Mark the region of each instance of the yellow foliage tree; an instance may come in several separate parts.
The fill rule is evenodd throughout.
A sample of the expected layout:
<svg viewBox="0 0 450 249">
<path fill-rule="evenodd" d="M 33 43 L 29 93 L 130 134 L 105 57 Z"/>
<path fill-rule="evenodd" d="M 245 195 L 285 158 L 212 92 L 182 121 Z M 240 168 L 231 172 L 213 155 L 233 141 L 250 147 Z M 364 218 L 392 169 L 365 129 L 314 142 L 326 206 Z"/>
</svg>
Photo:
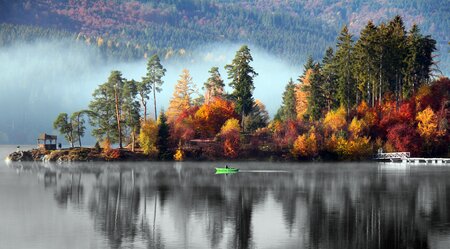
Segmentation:
<svg viewBox="0 0 450 249">
<path fill-rule="evenodd" d="M 312 72 L 312 69 L 308 69 L 305 74 L 305 76 L 301 78 L 301 84 L 297 85 L 295 90 L 296 108 L 297 115 L 297 119 L 303 119 L 303 118 L 307 111 L 308 107 L 308 102 L 309 92 L 305 91 L 304 92 L 304 88 L 309 86 L 310 84 L 310 80 Z"/>
<path fill-rule="evenodd" d="M 184 157 L 184 154 L 181 148 L 181 146 L 179 146 L 176 151 L 174 155 L 174 157 L 173 155 L 175 161 L 182 161 Z"/>
<path fill-rule="evenodd" d="M 103 38 L 99 36 L 98 38 L 97 36 L 97 46 L 100 47 L 102 46 L 104 42 Z"/>
<path fill-rule="evenodd" d="M 356 137 L 351 140 L 347 142 L 347 145 L 343 153 L 344 157 L 348 159 L 358 160 L 362 159 L 367 158 L 372 154 L 372 147 L 370 143 L 370 138 L 369 138 L 365 136 L 363 137 Z"/>
<path fill-rule="evenodd" d="M 323 122 L 325 127 L 329 129 L 334 132 L 341 130 L 345 127 L 347 123 L 346 118 L 346 113 L 345 109 L 342 105 L 341 107 L 334 111 L 333 110 L 327 113 Z"/>
<path fill-rule="evenodd" d="M 354 117 L 348 128 L 351 133 L 352 137 L 358 137 L 362 135 L 367 126 L 364 120 L 356 119 L 358 118 Z"/>
<path fill-rule="evenodd" d="M 299 135 L 295 141 L 294 142 L 293 147 L 291 150 L 291 154 L 295 157 L 314 157 L 318 155 L 319 149 L 316 132 L 314 127 L 312 127 L 308 133 L 308 134 Z"/>
<path fill-rule="evenodd" d="M 183 110 L 186 110 L 191 107 L 192 103 L 192 99 L 191 95 L 195 92 L 195 86 L 193 82 L 189 72 L 187 69 L 183 69 L 182 73 L 179 80 L 178 80 L 172 97 L 170 101 L 168 110 L 167 111 L 167 115 L 169 122 L 173 122 Z"/>
<path fill-rule="evenodd" d="M 224 124 L 221 128 L 221 134 L 225 134 L 230 132 L 233 131 L 238 131 L 239 133 L 240 129 L 239 120 L 235 119 L 236 118 L 232 118 L 227 120 L 226 121 Z"/>
<path fill-rule="evenodd" d="M 157 155 L 158 154 L 158 150 L 156 146 L 158 131 L 158 127 L 157 122 L 151 119 L 147 119 L 146 121 L 142 121 L 141 126 L 139 137 L 139 141 L 140 145 L 143 150 L 144 153 L 152 157 Z"/>
<path fill-rule="evenodd" d="M 418 131 L 421 137 L 422 137 L 428 142 L 434 137 L 438 135 L 438 120 L 437 116 L 434 112 L 430 107 L 428 107 L 422 111 L 417 113 L 416 118 L 418 122 Z"/>
</svg>

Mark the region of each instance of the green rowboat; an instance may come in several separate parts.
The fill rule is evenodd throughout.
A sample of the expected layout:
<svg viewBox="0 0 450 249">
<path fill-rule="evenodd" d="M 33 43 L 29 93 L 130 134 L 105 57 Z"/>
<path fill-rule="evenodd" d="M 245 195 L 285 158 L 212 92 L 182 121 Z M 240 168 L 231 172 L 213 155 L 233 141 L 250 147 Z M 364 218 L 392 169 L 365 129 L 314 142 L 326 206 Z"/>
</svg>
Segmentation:
<svg viewBox="0 0 450 249">
<path fill-rule="evenodd" d="M 216 174 L 223 174 L 236 173 L 240 170 L 236 168 L 216 168 Z"/>
</svg>

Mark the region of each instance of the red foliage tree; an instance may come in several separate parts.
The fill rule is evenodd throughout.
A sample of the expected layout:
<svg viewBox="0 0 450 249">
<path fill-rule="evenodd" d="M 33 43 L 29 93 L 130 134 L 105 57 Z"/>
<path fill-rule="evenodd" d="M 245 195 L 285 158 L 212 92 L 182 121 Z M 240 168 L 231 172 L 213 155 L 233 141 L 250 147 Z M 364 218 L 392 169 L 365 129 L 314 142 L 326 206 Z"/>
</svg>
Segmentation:
<svg viewBox="0 0 450 249">
<path fill-rule="evenodd" d="M 411 152 L 412 155 L 416 155 L 420 154 L 421 140 L 419 135 L 414 127 L 407 123 L 398 123 L 393 126 L 388 128 L 387 133 L 387 142 L 393 146 L 398 151 L 407 152 Z"/>
</svg>

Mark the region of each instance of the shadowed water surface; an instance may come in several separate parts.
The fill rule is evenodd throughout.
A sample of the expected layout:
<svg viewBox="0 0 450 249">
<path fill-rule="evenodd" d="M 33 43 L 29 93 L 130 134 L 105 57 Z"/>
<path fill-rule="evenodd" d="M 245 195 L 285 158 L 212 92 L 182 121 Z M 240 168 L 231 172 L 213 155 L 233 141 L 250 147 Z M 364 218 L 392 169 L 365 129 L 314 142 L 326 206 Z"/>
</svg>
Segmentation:
<svg viewBox="0 0 450 249">
<path fill-rule="evenodd" d="M 7 163 L 0 161 L 0 248 L 450 248 L 450 167 L 394 167 L 372 163 L 302 163 L 297 164 L 264 162 L 228 163 L 232 167 L 240 167 L 241 173 L 229 175 L 214 175 L 214 168 L 225 163 L 190 162 L 100 163 L 45 164 L 37 163 Z M 3 146 L 0 150 L 1 158 L 15 148 Z"/>
</svg>

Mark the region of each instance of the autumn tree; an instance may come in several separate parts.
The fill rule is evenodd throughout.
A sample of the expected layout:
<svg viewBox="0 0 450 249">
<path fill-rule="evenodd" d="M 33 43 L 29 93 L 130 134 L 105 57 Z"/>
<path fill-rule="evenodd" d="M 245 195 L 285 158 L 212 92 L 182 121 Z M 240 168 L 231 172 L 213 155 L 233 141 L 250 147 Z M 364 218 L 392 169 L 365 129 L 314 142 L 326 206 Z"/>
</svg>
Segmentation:
<svg viewBox="0 0 450 249">
<path fill-rule="evenodd" d="M 230 101 L 225 100 L 221 98 L 214 98 L 208 103 L 206 103 L 199 107 L 199 108 L 195 113 L 195 124 L 201 138 L 213 138 L 220 130 L 226 120 L 233 118 L 238 118 L 235 108 L 234 104 Z"/>
<path fill-rule="evenodd" d="M 158 125 L 156 121 L 149 119 L 148 120 L 144 120 L 142 121 L 139 135 L 139 140 L 140 146 L 145 154 L 150 155 L 148 156 L 156 157 L 158 154 L 157 144 L 158 132 Z"/>
<path fill-rule="evenodd" d="M 303 134 L 298 136 L 296 140 L 294 142 L 293 146 L 291 150 L 291 154 L 296 158 L 302 157 L 307 158 L 312 158 L 318 156 L 319 150 L 318 139 L 316 133 L 315 128 L 313 125 L 308 133 Z"/>
<path fill-rule="evenodd" d="M 220 132 L 220 136 L 223 142 L 223 151 L 225 155 L 226 156 L 230 158 L 235 158 L 238 156 L 240 143 L 240 134 L 239 136 L 240 129 L 239 122 L 238 120 L 233 118 L 226 121 L 224 125 L 222 127 Z"/>
<path fill-rule="evenodd" d="M 312 71 L 313 73 L 312 68 L 310 68 L 306 69 L 307 65 L 305 65 L 305 70 L 306 68 L 305 74 L 300 77 L 299 79 L 300 83 L 296 87 L 295 95 L 296 103 L 296 107 L 297 119 L 303 119 L 307 113 L 308 108 L 308 104 L 309 92 L 308 90 L 310 86 L 310 82 Z"/>
<path fill-rule="evenodd" d="M 236 53 L 235 57 L 231 64 L 225 66 L 228 72 L 228 77 L 231 81 L 229 85 L 233 88 L 232 96 L 235 101 L 236 105 L 236 109 L 238 113 L 242 115 L 241 124 L 242 128 L 245 132 L 244 117 L 249 114 L 252 110 L 254 102 L 253 97 L 253 92 L 254 88 L 253 79 L 258 75 L 250 64 L 253 60 L 253 59 L 250 53 L 250 49 L 244 44 Z"/>
<path fill-rule="evenodd" d="M 182 111 L 187 109 L 192 106 L 192 95 L 195 91 L 195 86 L 193 82 L 189 72 L 187 69 L 183 69 L 182 73 L 179 80 L 178 80 L 172 97 L 170 101 L 169 106 L 167 113 L 168 120 L 171 122 L 177 118 Z"/>
<path fill-rule="evenodd" d="M 344 129 L 347 124 L 346 117 L 347 114 L 344 107 L 342 105 L 341 107 L 334 111 L 333 110 L 327 113 L 324 119 L 323 123 L 326 128 L 333 132 L 336 132 L 341 130 Z"/>
<path fill-rule="evenodd" d="M 147 65 L 147 71 L 146 75 L 139 84 L 137 88 L 139 93 L 141 103 L 144 109 L 144 120 L 146 120 L 147 112 L 147 101 L 150 93 L 153 89 L 154 109 L 154 114 L 155 120 L 157 119 L 156 98 L 156 92 L 160 92 L 162 90 L 161 87 L 163 83 L 162 79 L 165 75 L 166 69 L 161 65 L 160 60 L 157 54 L 155 54 L 148 60 Z"/>
<path fill-rule="evenodd" d="M 387 133 L 387 139 L 386 143 L 394 147 L 395 151 L 411 152 L 412 155 L 416 155 L 420 154 L 421 142 L 419 135 L 415 129 L 410 124 L 404 123 L 398 123 L 388 128 Z"/>
</svg>

